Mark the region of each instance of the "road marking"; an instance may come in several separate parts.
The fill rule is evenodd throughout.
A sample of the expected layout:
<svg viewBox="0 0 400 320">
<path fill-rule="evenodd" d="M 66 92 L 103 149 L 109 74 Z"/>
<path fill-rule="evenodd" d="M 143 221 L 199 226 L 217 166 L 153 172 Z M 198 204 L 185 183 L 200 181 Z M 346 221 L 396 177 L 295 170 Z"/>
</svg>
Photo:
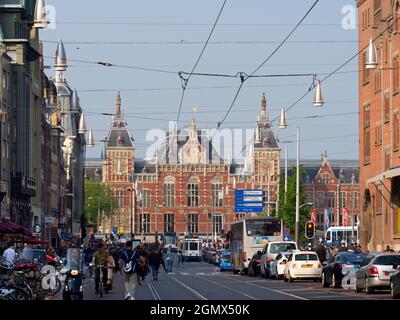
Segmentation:
<svg viewBox="0 0 400 320">
<path fill-rule="evenodd" d="M 200 276 L 196 275 L 199 278 L 206 281 L 211 283 L 213 284 L 229 290 L 236 293 L 247 297 L 253 300 L 260 300 L 252 296 L 229 287 L 216 282 L 211 281 Z"/>
<path fill-rule="evenodd" d="M 170 275 L 169 277 L 180 285 L 188 290 L 196 296 L 198 297 L 202 300 L 208 300 L 208 299 L 196 291 L 192 288 L 180 281 L 174 277 Z"/>
<path fill-rule="evenodd" d="M 217 276 L 228 279 L 232 279 L 232 280 L 254 286 L 255 287 L 261 288 L 265 290 L 285 295 L 301 300 L 311 300 L 303 297 L 288 293 L 282 291 L 269 288 L 245 281 L 241 280 L 237 280 L 232 278 L 233 277 L 228 277 L 220 275 L 217 275 Z"/>
<path fill-rule="evenodd" d="M 162 300 L 160 296 L 154 286 L 147 277 L 146 280 L 146 281 L 149 288 L 153 296 L 154 300 Z"/>
</svg>

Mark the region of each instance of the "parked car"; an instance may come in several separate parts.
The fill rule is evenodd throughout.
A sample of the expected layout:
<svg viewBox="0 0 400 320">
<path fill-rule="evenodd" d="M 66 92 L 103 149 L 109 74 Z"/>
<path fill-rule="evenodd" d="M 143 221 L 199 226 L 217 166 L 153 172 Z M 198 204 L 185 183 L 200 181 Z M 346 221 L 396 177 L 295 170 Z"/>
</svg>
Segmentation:
<svg viewBox="0 0 400 320">
<path fill-rule="evenodd" d="M 397 271 L 392 267 L 395 265 L 400 265 L 400 253 L 376 253 L 368 256 L 368 258 L 364 260 L 359 269 L 356 273 L 356 278 L 355 291 L 358 292 L 365 290 L 366 294 L 371 294 L 377 289 L 385 290 L 390 290 L 390 278 Z"/>
<path fill-rule="evenodd" d="M 262 252 L 260 269 L 260 273 L 262 277 L 270 278 L 270 265 L 273 260 L 275 260 L 279 253 L 284 252 L 293 251 L 298 249 L 296 242 L 280 241 L 272 241 L 265 245 Z"/>
<path fill-rule="evenodd" d="M 287 281 L 292 282 L 298 279 L 312 279 L 315 281 L 320 281 L 322 276 L 322 265 L 316 253 L 311 251 L 301 251 L 297 252 L 293 252 L 289 257 L 287 263 L 285 267 L 284 276 L 284 281 L 287 282 Z"/>
<path fill-rule="evenodd" d="M 357 254 L 345 252 L 340 252 L 326 263 L 322 271 L 322 279 L 323 287 L 330 287 L 331 285 L 335 288 L 340 288 L 342 283 L 342 279 L 347 275 L 352 272 L 358 270 L 362 262 L 367 258 L 368 254 Z"/>
<path fill-rule="evenodd" d="M 220 271 L 231 270 L 232 270 L 231 257 L 231 255 L 229 251 L 225 251 L 221 254 L 220 261 L 219 265 Z"/>
<path fill-rule="evenodd" d="M 260 272 L 261 257 L 262 253 L 263 252 L 259 251 L 258 252 L 254 254 L 249 263 L 248 270 L 248 275 L 251 276 L 256 276 L 261 273 Z"/>
<path fill-rule="evenodd" d="M 270 268 L 270 278 L 273 279 L 279 279 L 283 278 L 286 265 L 287 261 L 289 257 L 292 252 L 281 252 L 283 253 L 279 253 L 275 260 L 271 263 Z"/>
<path fill-rule="evenodd" d="M 394 265 L 393 268 L 394 270 L 398 270 L 391 276 L 390 281 L 390 283 L 391 295 L 393 299 L 400 299 L 400 266 L 398 265 Z"/>
</svg>

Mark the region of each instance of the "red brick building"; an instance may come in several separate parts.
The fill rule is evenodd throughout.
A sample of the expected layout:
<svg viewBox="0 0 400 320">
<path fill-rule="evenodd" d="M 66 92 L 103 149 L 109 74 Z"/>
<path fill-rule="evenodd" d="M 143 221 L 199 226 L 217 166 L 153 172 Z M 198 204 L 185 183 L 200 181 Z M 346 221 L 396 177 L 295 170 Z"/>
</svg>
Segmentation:
<svg viewBox="0 0 400 320">
<path fill-rule="evenodd" d="M 330 162 L 326 151 L 319 166 L 314 163 L 303 163 L 301 169 L 305 171 L 304 188 L 307 202 L 312 203 L 312 208 L 316 210 L 317 214 L 316 218 L 317 226 L 317 230 L 326 231 L 326 214 L 329 214 L 329 226 L 342 226 L 346 225 L 351 226 L 351 220 L 354 214 L 354 225 L 357 225 L 360 211 L 359 200 L 359 172 L 358 163 L 338 161 Z M 349 219 L 346 219 L 346 214 Z"/>
<path fill-rule="evenodd" d="M 400 85 L 400 2 L 392 0 L 357 0 L 359 20 L 359 50 L 363 49 L 371 38 L 375 40 L 377 64 L 376 68 L 366 69 L 367 51 L 359 56 L 359 104 L 360 162 L 360 188 L 362 205 L 361 222 L 361 243 L 365 249 L 382 251 L 386 245 L 391 245 L 394 250 L 400 250 L 400 131 L 399 123 Z"/>
<path fill-rule="evenodd" d="M 262 97 L 261 108 L 245 165 L 237 164 L 222 158 L 207 136 L 204 130 L 198 129 L 194 118 L 188 126 L 176 131 L 167 132 L 165 141 L 159 149 L 153 161 L 136 159 L 134 141 L 128 130 L 128 126 L 121 111 L 121 98 L 118 93 L 115 116 L 111 122 L 105 145 L 101 173 L 103 182 L 111 187 L 120 207 L 115 215 L 105 221 L 103 232 L 110 232 L 112 226 L 123 227 L 124 233 L 129 234 L 131 226 L 136 237 L 148 236 L 170 231 L 183 235 L 185 231 L 204 238 L 219 237 L 228 230 L 237 217 L 234 211 L 234 188 L 262 188 L 266 194 L 265 214 L 269 214 L 276 205 L 280 166 L 280 149 L 271 127 L 267 111 L 265 95 Z M 100 168 L 86 168 L 88 178 Z"/>
</svg>

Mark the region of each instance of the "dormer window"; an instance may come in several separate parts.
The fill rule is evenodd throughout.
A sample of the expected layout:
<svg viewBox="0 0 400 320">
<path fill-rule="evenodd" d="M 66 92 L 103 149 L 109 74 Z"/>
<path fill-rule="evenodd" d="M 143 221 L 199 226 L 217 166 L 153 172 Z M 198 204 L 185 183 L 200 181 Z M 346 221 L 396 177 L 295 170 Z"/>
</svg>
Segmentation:
<svg viewBox="0 0 400 320">
<path fill-rule="evenodd" d="M 118 136 L 117 140 L 117 144 L 118 146 L 122 146 L 124 141 L 122 137 L 120 136 Z"/>
</svg>

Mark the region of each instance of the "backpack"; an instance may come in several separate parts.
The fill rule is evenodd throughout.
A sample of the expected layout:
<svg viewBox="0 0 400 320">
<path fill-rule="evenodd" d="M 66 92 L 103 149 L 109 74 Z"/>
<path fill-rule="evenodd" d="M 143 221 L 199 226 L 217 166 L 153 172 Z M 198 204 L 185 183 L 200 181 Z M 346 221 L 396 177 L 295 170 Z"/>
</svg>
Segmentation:
<svg viewBox="0 0 400 320">
<path fill-rule="evenodd" d="M 127 273 L 132 273 L 136 271 L 137 260 L 133 261 L 133 257 L 136 255 L 136 251 L 137 250 L 133 251 L 132 255 L 129 259 L 127 252 L 125 251 L 124 253 L 129 262 L 128 261 L 125 265 L 124 272 Z"/>
</svg>

